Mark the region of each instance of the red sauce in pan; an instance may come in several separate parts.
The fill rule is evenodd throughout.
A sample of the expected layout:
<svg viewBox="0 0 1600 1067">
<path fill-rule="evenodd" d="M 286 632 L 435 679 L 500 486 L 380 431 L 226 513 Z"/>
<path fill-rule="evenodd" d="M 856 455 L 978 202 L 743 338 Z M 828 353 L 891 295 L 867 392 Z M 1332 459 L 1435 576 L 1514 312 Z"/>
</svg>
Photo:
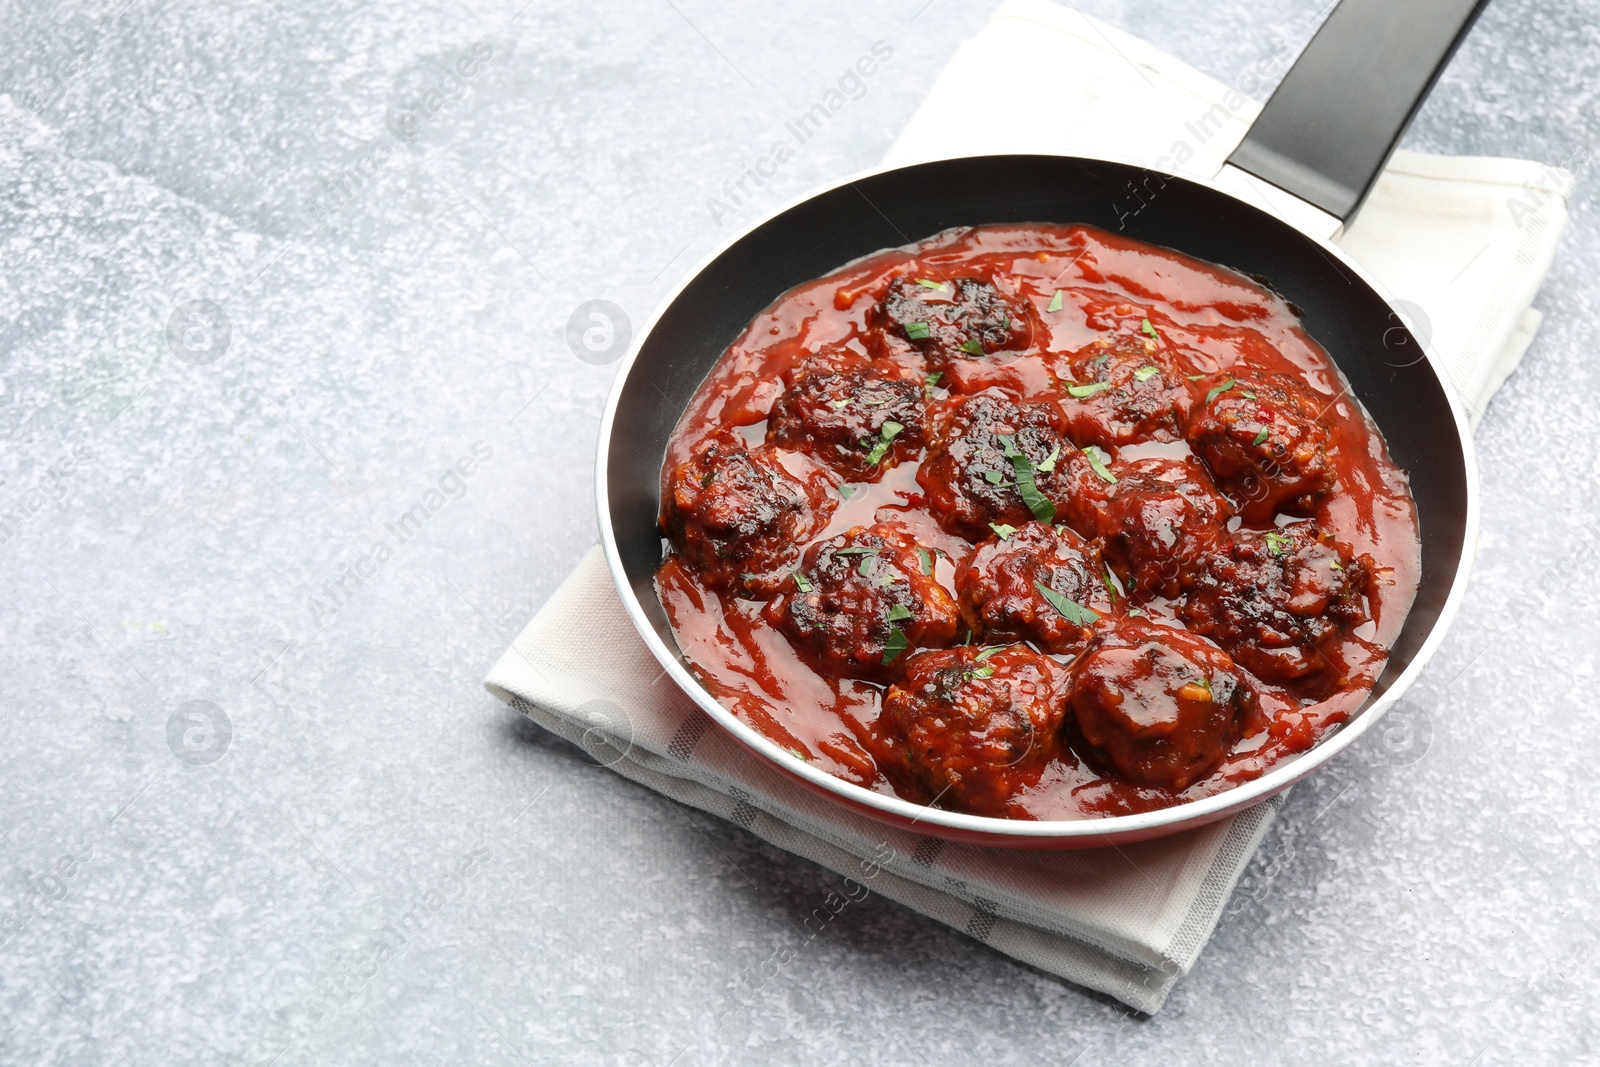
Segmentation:
<svg viewBox="0 0 1600 1067">
<path fill-rule="evenodd" d="M 662 527 L 669 544 L 656 586 L 690 666 L 715 699 L 798 758 L 863 787 L 954 810 L 1021 819 L 1076 819 L 1148 810 L 1214 794 L 1308 748 L 1362 704 L 1413 601 L 1420 568 L 1416 516 L 1406 479 L 1330 360 L 1281 297 L 1233 271 L 1088 227 L 1035 224 L 958 230 L 865 258 L 782 295 L 725 351 L 680 419 L 664 463 Z"/>
</svg>

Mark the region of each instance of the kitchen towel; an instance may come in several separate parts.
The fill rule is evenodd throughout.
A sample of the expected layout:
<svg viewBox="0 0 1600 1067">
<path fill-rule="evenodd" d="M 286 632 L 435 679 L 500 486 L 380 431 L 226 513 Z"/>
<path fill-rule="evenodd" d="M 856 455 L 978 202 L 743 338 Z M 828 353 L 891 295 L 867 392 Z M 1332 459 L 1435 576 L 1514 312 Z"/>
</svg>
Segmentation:
<svg viewBox="0 0 1600 1067">
<path fill-rule="evenodd" d="M 485 683 L 491 692 L 614 770 L 669 797 L 717 815 L 843 876 L 836 893 L 841 900 L 877 891 L 1020 960 L 1152 1014 L 1194 963 L 1281 801 L 1272 800 L 1208 827 L 1137 845 L 1054 853 L 1026 853 L 950 844 L 852 815 L 798 786 L 734 743 L 677 688 L 635 634 L 597 548 L 590 552 L 497 662 Z M 960 152 L 1052 152 L 1110 157 L 1209 176 L 1217 170 L 1260 106 L 1124 32 L 1043 0 L 1011 0 L 952 60 L 887 156 L 896 165 L 934 157 L 950 128 L 963 131 Z M 1342 245 L 1391 292 L 1398 314 L 1442 355 L 1474 419 L 1529 345 L 1540 318 L 1530 306 L 1565 226 L 1570 174 L 1527 161 L 1438 157 L 1398 152 Z M 1049 101 L 1048 108 L 993 108 L 970 87 L 995 70 L 1006 70 L 1008 91 L 1020 99 Z M 1289 64 L 1277 51 L 1248 75 L 1270 85 Z"/>
</svg>

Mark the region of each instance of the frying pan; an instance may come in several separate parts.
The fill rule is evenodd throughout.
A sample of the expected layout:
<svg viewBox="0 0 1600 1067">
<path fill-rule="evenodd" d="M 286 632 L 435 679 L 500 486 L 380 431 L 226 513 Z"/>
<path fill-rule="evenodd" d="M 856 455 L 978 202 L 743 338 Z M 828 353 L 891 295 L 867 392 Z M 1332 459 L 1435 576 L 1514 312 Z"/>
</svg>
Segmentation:
<svg viewBox="0 0 1600 1067">
<path fill-rule="evenodd" d="M 1278 793 L 1349 747 L 1393 706 L 1439 645 L 1464 593 L 1476 536 L 1478 505 L 1469 427 L 1439 362 L 1396 316 L 1376 283 L 1329 241 L 1355 214 L 1415 112 L 1487 0 L 1343 0 L 1323 24 L 1217 177 L 1205 182 L 1113 160 L 1049 155 L 982 155 L 865 172 L 805 196 L 737 234 L 682 282 L 641 330 L 619 372 L 602 420 L 597 465 L 597 501 L 604 550 L 621 599 L 647 645 L 676 683 L 729 734 L 780 771 L 859 813 L 931 836 L 989 846 L 1039 849 L 1089 847 L 1158 837 L 1219 819 Z M 1421 579 L 1414 606 L 1365 705 L 1316 747 L 1218 795 L 1156 811 L 1072 822 L 1007 820 L 950 812 L 871 792 L 801 763 L 720 706 L 687 669 L 651 581 L 663 555 L 658 520 L 661 473 L 669 436 L 702 379 L 751 319 L 787 290 L 877 250 L 911 243 L 952 227 L 1021 222 L 1082 223 L 1116 231 L 1263 279 L 1302 311 L 1304 327 L 1329 352 L 1411 479 L 1421 537 Z M 1131 183 L 1143 187 L 1153 173 L 1165 184 L 1131 217 L 1118 207 Z"/>
</svg>

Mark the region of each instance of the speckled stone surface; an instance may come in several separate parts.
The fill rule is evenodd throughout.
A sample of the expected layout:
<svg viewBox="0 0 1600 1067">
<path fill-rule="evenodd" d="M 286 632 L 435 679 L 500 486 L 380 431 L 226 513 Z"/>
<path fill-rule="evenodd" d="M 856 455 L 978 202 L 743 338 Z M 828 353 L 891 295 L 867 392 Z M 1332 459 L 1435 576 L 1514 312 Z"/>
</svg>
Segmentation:
<svg viewBox="0 0 1600 1067">
<path fill-rule="evenodd" d="M 987 2 L 798 0 L 761 10 L 689 0 L 471 5 L 119 0 L 63 8 L 29 0 L 0 17 L 0 596 L 0 699 L 7 743 L 0 759 L 0 1061 L 7 1064 L 814 1063 L 1574 1063 L 1600 1059 L 1595 677 L 1600 633 L 1600 393 L 1596 141 L 1600 125 L 1600 4 L 1496 0 L 1422 111 L 1408 147 L 1566 161 L 1579 175 L 1571 229 L 1541 298 L 1546 325 L 1479 431 L 1485 505 L 1480 564 L 1464 613 L 1424 680 L 1385 729 L 1295 791 L 1198 965 L 1153 1020 L 1047 978 L 877 897 L 850 906 L 811 941 L 799 924 L 835 886 L 828 873 L 623 781 L 519 720 L 480 689 L 486 667 L 594 540 L 590 455 L 613 364 L 580 361 L 566 340 L 569 315 L 585 300 L 613 300 L 634 323 L 731 228 L 810 185 L 876 162 L 944 61 L 988 16 Z M 1223 82 L 1312 33 L 1324 0 L 1082 0 L 1082 9 L 1154 41 Z M 879 39 L 894 55 L 818 136 L 720 220 L 706 206 Z"/>
</svg>

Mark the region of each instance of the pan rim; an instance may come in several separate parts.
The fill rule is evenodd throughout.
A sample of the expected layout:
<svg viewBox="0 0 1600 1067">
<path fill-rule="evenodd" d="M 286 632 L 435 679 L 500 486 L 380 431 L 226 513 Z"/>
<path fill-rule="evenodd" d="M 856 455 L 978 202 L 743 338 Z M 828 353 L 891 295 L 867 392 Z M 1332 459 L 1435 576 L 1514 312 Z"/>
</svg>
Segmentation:
<svg viewBox="0 0 1600 1067">
<path fill-rule="evenodd" d="M 1480 516 L 1479 486 L 1474 442 L 1465 409 L 1431 338 L 1422 346 L 1427 365 L 1439 383 L 1455 423 L 1467 489 L 1462 548 L 1447 595 L 1435 621 L 1410 662 L 1384 692 L 1308 750 L 1286 759 L 1261 776 L 1203 798 L 1136 814 L 1069 820 L 1016 820 L 946 811 L 876 792 L 835 777 L 802 762 L 724 708 L 686 668 L 681 655 L 666 647 L 633 591 L 620 556 L 610 514 L 608 479 L 611 441 L 618 405 L 643 347 L 668 309 L 707 268 L 746 236 L 812 199 L 875 177 L 932 164 L 969 160 L 1042 159 L 1130 166 L 1209 189 L 1300 233 L 1390 305 L 1394 298 L 1381 283 L 1329 240 L 1307 231 L 1215 180 L 1158 170 L 1141 161 L 1109 156 L 1074 156 L 1051 153 L 980 153 L 865 169 L 799 194 L 748 224 L 711 250 L 663 296 L 632 340 L 613 381 L 602 416 L 595 468 L 596 505 L 602 545 L 613 585 L 641 638 L 678 687 L 721 727 L 783 774 L 797 776 L 843 803 L 863 807 L 892 822 L 913 822 L 938 836 L 938 829 L 970 838 L 1010 839 L 1018 843 L 1164 836 L 1207 823 L 1266 800 L 1324 765 L 1370 730 L 1411 687 L 1435 655 L 1461 607 L 1475 559 Z"/>
</svg>

